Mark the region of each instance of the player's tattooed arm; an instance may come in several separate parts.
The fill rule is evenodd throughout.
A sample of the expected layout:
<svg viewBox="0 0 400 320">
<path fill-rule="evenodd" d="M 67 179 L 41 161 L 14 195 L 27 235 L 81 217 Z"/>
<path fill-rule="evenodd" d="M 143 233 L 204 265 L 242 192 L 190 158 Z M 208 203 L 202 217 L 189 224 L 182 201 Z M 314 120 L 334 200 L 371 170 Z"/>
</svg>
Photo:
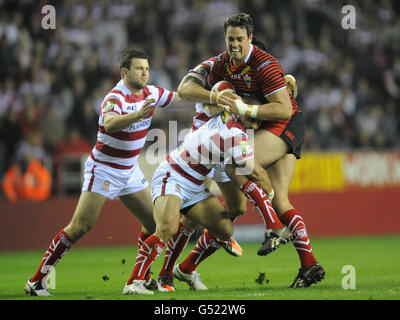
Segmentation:
<svg viewBox="0 0 400 320">
<path fill-rule="evenodd" d="M 183 99 L 199 102 L 210 103 L 210 91 L 203 88 L 203 84 L 204 85 L 202 81 L 196 77 L 192 75 L 186 75 L 182 80 L 178 87 L 178 93 Z"/>
</svg>

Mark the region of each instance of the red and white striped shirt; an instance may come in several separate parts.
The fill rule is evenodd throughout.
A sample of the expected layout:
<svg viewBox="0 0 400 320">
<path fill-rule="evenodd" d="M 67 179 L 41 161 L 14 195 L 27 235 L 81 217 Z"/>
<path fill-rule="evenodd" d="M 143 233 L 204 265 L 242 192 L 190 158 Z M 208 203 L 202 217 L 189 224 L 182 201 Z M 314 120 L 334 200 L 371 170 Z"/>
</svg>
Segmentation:
<svg viewBox="0 0 400 320">
<path fill-rule="evenodd" d="M 213 57 L 209 59 L 204 61 L 189 71 L 189 75 L 193 76 L 200 80 L 205 88 L 207 85 L 207 79 L 210 73 L 212 67 L 217 57 Z M 202 103 L 196 103 L 195 107 L 196 109 L 196 114 L 193 118 L 192 127 L 192 131 L 195 131 L 212 118 L 207 116 L 202 107 Z"/>
<path fill-rule="evenodd" d="M 233 116 L 225 113 L 211 119 L 197 130 L 189 133 L 185 138 L 184 142 L 167 157 L 167 161 L 173 169 L 185 178 L 194 184 L 200 187 L 203 183 L 210 171 L 214 168 L 222 165 L 231 163 L 244 164 L 245 161 L 254 157 L 253 149 L 248 142 L 248 136 L 242 124 Z"/>
<path fill-rule="evenodd" d="M 103 119 L 105 115 L 111 113 L 122 115 L 134 112 L 140 110 L 147 99 L 152 99 L 156 100 L 155 107 L 166 107 L 173 101 L 175 92 L 157 86 L 147 85 L 140 96 L 133 95 L 121 79 L 117 84 L 105 97 L 101 106 L 99 120 L 99 129 L 96 143 L 90 155 L 93 160 L 117 169 L 130 169 L 137 165 L 139 155 L 145 143 L 147 133 L 151 123 L 154 107 L 142 121 L 136 122 L 124 129 L 118 132 L 109 133 L 105 131 Z"/>
</svg>

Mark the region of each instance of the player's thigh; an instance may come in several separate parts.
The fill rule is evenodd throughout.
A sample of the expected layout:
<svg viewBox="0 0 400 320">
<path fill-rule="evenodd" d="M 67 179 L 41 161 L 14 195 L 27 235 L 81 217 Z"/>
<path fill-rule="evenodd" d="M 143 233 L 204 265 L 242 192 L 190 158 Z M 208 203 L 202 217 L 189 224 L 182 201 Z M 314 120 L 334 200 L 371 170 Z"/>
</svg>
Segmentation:
<svg viewBox="0 0 400 320">
<path fill-rule="evenodd" d="M 285 141 L 279 137 L 272 133 L 268 131 L 263 129 L 259 129 L 256 133 L 254 139 L 254 147 L 255 159 L 260 166 L 264 167 L 264 168 L 273 163 L 285 155 L 288 151 L 289 147 Z"/>
<path fill-rule="evenodd" d="M 159 237 L 164 241 L 168 241 L 178 230 L 180 218 L 181 214 L 180 213 L 181 200 L 178 196 L 174 195 L 166 195 L 159 197 L 155 200 L 153 212 L 154 218 L 156 225 L 156 229 L 155 234 Z"/>
<path fill-rule="evenodd" d="M 287 154 L 271 165 L 267 167 L 267 169 L 274 191 L 275 195 L 272 203 L 275 209 L 280 215 L 288 210 L 293 208 L 290 202 L 288 197 L 290 185 L 292 180 L 295 168 L 296 160 L 295 156 L 292 154 Z"/>
<path fill-rule="evenodd" d="M 247 199 L 236 184 L 232 182 L 216 182 L 221 192 L 230 215 L 230 216 L 234 218 L 241 215 L 245 213 L 247 209 Z"/>
<path fill-rule="evenodd" d="M 216 197 L 212 196 L 199 202 L 188 211 L 187 217 L 207 228 L 211 233 L 217 237 L 222 240 L 229 240 L 233 233 L 233 228 L 232 221 L 229 216 L 227 212 L 219 200 Z"/>
<path fill-rule="evenodd" d="M 84 191 L 81 194 L 76 208 L 73 216 L 68 226 L 64 229 L 67 234 L 75 241 L 80 237 L 87 232 L 93 227 L 97 220 L 107 198 L 104 196 L 97 193 Z"/>
<path fill-rule="evenodd" d="M 146 230 L 146 233 L 149 234 L 153 233 L 155 229 L 155 224 L 153 216 L 153 207 L 151 195 L 149 186 L 148 187 L 140 191 L 134 193 L 121 196 L 120 197 L 121 200 L 131 213 L 135 215 Z"/>
</svg>

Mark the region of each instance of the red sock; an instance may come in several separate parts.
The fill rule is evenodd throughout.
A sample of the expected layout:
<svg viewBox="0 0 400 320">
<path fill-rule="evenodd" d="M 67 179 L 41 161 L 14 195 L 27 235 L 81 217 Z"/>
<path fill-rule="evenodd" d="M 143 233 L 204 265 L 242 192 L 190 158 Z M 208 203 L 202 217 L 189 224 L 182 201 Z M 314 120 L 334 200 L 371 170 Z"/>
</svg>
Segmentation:
<svg viewBox="0 0 400 320">
<path fill-rule="evenodd" d="M 59 261 L 63 256 L 70 248 L 74 243 L 70 237 L 62 230 L 54 237 L 43 258 L 36 273 L 30 281 L 33 282 L 39 281 L 46 277 Z"/>
<path fill-rule="evenodd" d="M 128 285 L 132 283 L 133 280 L 144 280 L 145 276 L 151 265 L 158 256 L 162 251 L 165 245 L 165 243 L 159 238 L 154 235 L 150 235 L 144 242 L 142 246 L 139 249 L 134 268 L 132 274 L 127 283 Z"/>
<path fill-rule="evenodd" d="M 241 186 L 241 190 L 245 195 L 257 208 L 262 218 L 263 218 L 266 229 L 279 229 L 283 227 L 283 226 L 275 212 L 270 201 L 269 200 L 267 195 L 262 188 L 252 181 L 248 180 L 245 184 Z"/>
<path fill-rule="evenodd" d="M 293 244 L 296 249 L 300 259 L 302 267 L 309 267 L 313 265 L 316 261 L 316 260 L 312 252 L 312 248 L 310 242 L 306 229 L 305 224 L 302 218 L 299 213 L 296 209 L 291 209 L 284 213 L 280 218 L 285 225 L 290 229 L 294 236 Z"/>
<path fill-rule="evenodd" d="M 211 234 L 206 230 L 205 230 L 202 236 L 199 238 L 195 247 L 189 255 L 179 266 L 182 272 L 189 274 L 193 272 L 201 262 L 212 254 L 221 247 L 222 242 L 219 241 L 216 237 Z"/>
<path fill-rule="evenodd" d="M 193 232 L 187 229 L 180 223 L 177 233 L 168 241 L 164 260 L 164 264 L 160 272 L 159 276 L 173 276 L 173 273 L 172 273 L 175 263 L 183 250 L 186 246 Z"/>
<path fill-rule="evenodd" d="M 138 248 L 140 248 L 143 244 L 145 240 L 149 237 L 149 235 L 145 233 L 141 230 L 138 237 Z M 145 275 L 144 279 L 147 281 L 150 279 L 150 268 L 149 268 Z"/>
</svg>

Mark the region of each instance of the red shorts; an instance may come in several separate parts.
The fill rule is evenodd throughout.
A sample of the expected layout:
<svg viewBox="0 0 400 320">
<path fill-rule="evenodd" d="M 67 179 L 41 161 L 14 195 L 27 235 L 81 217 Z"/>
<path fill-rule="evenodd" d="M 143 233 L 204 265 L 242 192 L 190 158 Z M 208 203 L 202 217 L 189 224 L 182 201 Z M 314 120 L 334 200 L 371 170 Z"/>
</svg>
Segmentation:
<svg viewBox="0 0 400 320">
<path fill-rule="evenodd" d="M 302 112 L 296 112 L 291 118 L 290 120 L 264 121 L 261 128 L 271 132 L 281 138 L 289 145 L 290 149 L 290 153 L 293 153 L 297 159 L 300 159 L 302 146 L 304 142 L 306 130 L 306 123 L 304 115 Z"/>
</svg>

